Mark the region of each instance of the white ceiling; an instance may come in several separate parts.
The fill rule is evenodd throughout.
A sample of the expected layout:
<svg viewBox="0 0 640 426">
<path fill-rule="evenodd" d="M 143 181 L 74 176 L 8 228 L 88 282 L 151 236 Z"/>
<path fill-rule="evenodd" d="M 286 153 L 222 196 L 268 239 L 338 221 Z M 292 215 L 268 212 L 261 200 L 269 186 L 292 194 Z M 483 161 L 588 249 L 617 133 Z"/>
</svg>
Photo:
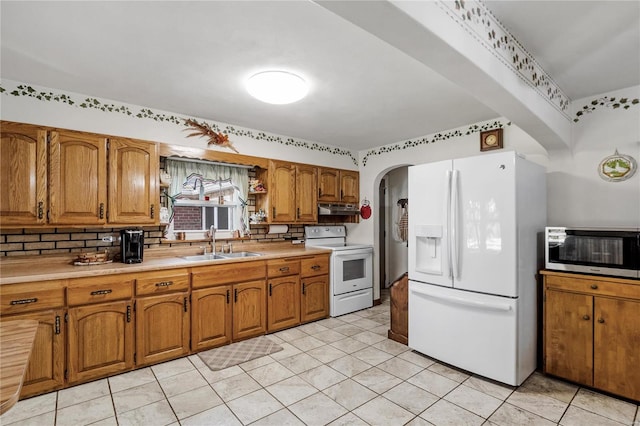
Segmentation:
<svg viewBox="0 0 640 426">
<path fill-rule="evenodd" d="M 7 79 L 100 97 L 358 150 L 420 136 L 492 118 L 499 115 L 460 88 L 412 58 L 311 1 L 120 2 L 28 2 L 3 0 L 0 4 L 1 20 L 1 77 Z M 487 1 L 487 6 L 546 70 L 572 100 L 640 84 L 640 3 L 635 1 Z M 255 72 L 273 68 L 284 69 L 298 73 L 312 84 L 309 96 L 292 105 L 267 105 L 253 99 L 244 91 L 244 80 Z"/>
</svg>

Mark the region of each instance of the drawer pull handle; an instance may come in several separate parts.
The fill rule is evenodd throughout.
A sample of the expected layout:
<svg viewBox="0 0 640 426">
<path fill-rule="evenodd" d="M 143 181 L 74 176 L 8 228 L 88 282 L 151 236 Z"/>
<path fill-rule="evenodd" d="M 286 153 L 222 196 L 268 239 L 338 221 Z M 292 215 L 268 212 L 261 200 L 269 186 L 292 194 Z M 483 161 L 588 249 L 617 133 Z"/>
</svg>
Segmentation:
<svg viewBox="0 0 640 426">
<path fill-rule="evenodd" d="M 159 282 L 154 285 L 157 287 L 166 287 L 170 286 L 174 284 L 173 281 L 162 281 L 164 282 Z"/>
<path fill-rule="evenodd" d="M 592 288 L 590 289 L 597 289 L 598 287 L 598 285 L 594 284 L 593 283 L 590 287 Z"/>
<path fill-rule="evenodd" d="M 104 295 L 112 293 L 112 290 L 110 289 L 105 289 L 107 290 L 102 290 L 92 291 L 90 294 L 93 296 L 100 295 Z"/>
<path fill-rule="evenodd" d="M 585 315 L 581 318 L 583 318 L 583 320 L 590 320 L 590 316 L 589 315 Z"/>
<path fill-rule="evenodd" d="M 38 298 L 27 298 L 29 299 L 24 299 L 14 300 L 9 303 L 12 305 L 22 305 L 27 304 L 34 303 L 38 301 Z"/>
<path fill-rule="evenodd" d="M 316 265 L 314 265 L 310 268 L 315 271 L 316 271 L 322 268 L 320 267 L 322 266 Z"/>
<path fill-rule="evenodd" d="M 598 323 L 605 323 L 605 320 L 603 318 L 599 318 L 598 321 Z"/>
<path fill-rule="evenodd" d="M 279 268 L 280 272 L 288 272 L 290 268 L 287 266 L 285 267 L 283 267 Z"/>
<path fill-rule="evenodd" d="M 40 201 L 38 203 L 38 219 L 43 219 L 44 215 L 43 203 L 44 202 Z"/>
<path fill-rule="evenodd" d="M 60 316 L 58 315 L 56 315 L 55 320 L 55 326 L 54 333 L 55 335 L 59 335 L 61 333 L 60 324 Z"/>
<path fill-rule="evenodd" d="M 99 208 L 99 219 L 104 219 L 105 207 L 104 203 L 100 203 Z"/>
<path fill-rule="evenodd" d="M 126 322 L 129 323 L 131 322 L 131 306 L 129 305 L 127 305 L 126 314 Z"/>
</svg>

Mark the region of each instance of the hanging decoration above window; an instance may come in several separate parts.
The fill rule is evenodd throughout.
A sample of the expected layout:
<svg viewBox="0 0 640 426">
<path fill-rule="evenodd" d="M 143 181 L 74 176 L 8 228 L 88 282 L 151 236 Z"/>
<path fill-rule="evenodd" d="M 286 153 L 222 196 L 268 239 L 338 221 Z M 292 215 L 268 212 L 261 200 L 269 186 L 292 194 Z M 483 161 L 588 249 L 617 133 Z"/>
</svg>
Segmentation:
<svg viewBox="0 0 640 426">
<path fill-rule="evenodd" d="M 619 154 L 617 148 L 613 155 L 605 157 L 600 163 L 598 167 L 598 172 L 601 178 L 608 181 L 617 182 L 626 180 L 632 177 L 635 173 L 637 168 L 637 164 L 635 159 L 629 155 Z"/>
<path fill-rule="evenodd" d="M 228 139 L 228 135 L 214 131 L 209 124 L 205 122 L 201 123 L 193 119 L 185 119 L 185 124 L 189 128 L 184 130 L 192 130 L 196 132 L 187 135 L 187 137 L 202 136 L 209 138 L 208 145 L 214 145 L 228 148 L 239 154 L 239 152 Z"/>
</svg>

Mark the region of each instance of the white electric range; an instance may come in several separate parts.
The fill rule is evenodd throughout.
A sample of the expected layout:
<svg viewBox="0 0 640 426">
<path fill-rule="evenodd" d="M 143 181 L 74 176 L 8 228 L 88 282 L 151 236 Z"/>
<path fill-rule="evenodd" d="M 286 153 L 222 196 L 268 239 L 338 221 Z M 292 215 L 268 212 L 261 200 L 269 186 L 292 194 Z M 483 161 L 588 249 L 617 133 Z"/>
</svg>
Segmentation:
<svg viewBox="0 0 640 426">
<path fill-rule="evenodd" d="M 335 317 L 373 306 L 373 246 L 362 244 L 346 244 L 346 227 L 338 225 L 331 226 L 305 226 L 305 244 L 309 247 L 317 247 L 331 249 L 332 253 L 330 259 L 330 316 Z"/>
</svg>

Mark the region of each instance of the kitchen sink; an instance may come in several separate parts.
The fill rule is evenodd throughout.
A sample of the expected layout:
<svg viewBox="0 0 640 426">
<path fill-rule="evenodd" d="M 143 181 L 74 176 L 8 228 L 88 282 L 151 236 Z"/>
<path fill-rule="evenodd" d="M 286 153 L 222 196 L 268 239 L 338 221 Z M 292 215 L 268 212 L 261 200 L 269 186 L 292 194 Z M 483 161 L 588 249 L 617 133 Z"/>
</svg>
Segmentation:
<svg viewBox="0 0 640 426">
<path fill-rule="evenodd" d="M 223 253 L 219 253 L 215 255 L 219 257 L 222 258 L 236 258 L 253 257 L 262 256 L 262 254 L 261 253 L 242 251 L 243 252 Z"/>
<path fill-rule="evenodd" d="M 227 259 L 224 257 L 219 256 L 221 255 L 215 254 L 200 254 L 202 255 L 198 255 L 184 256 L 181 258 L 189 261 L 204 261 L 220 259 Z"/>
</svg>

